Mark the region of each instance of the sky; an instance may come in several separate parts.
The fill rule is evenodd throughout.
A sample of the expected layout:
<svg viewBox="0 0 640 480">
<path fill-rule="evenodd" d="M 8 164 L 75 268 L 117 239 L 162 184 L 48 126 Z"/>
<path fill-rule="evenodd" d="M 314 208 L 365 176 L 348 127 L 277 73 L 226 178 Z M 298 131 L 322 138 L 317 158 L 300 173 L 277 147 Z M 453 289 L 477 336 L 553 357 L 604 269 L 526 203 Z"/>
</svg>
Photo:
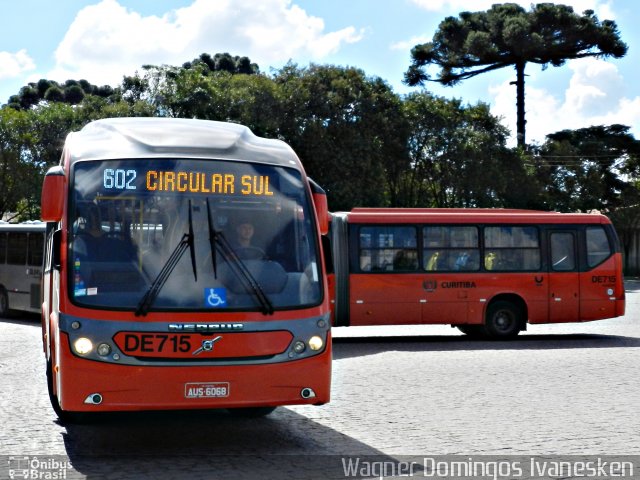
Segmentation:
<svg viewBox="0 0 640 480">
<path fill-rule="evenodd" d="M 204 52 L 212 54 L 223 52 L 248 57 L 259 66 L 262 72 L 269 73 L 291 61 L 301 67 L 314 63 L 361 68 L 368 77 L 382 77 L 399 95 L 422 90 L 402 84 L 403 75 L 410 63 L 410 50 L 414 45 L 432 40 L 440 21 L 463 11 L 487 10 L 496 0 L 66 0 L 58 2 L 38 0 L 0 0 L 0 105 L 25 85 L 43 78 L 64 82 L 68 79 L 85 79 L 96 85 L 118 85 L 124 75 L 131 75 L 143 65 L 180 65 Z M 567 0 L 562 2 L 580 13 L 587 9 L 594 10 L 599 19 L 616 20 L 622 40 L 630 47 L 625 58 L 601 60 L 590 58 L 571 61 L 560 67 L 527 66 L 526 92 L 527 138 L 528 143 L 542 143 L 547 134 L 562 130 L 617 123 L 630 126 L 635 138 L 640 138 L 640 61 L 640 4 L 635 0 Z M 486 103 L 513 133 L 510 143 L 515 145 L 515 87 L 509 83 L 516 78 L 512 67 L 468 79 L 453 87 L 444 87 L 430 81 L 425 88 L 436 95 L 460 99 L 467 104 Z M 528 10 L 532 1 L 514 0 Z"/>
</svg>

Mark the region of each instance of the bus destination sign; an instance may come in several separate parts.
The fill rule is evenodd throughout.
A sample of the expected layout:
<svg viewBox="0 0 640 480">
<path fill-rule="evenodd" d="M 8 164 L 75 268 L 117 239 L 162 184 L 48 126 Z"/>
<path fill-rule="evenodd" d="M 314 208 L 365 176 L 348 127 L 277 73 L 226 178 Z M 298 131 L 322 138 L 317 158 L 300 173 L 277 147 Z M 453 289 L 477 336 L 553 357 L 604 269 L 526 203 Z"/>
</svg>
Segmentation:
<svg viewBox="0 0 640 480">
<path fill-rule="evenodd" d="M 148 192 L 169 193 L 211 194 L 232 195 L 261 196 L 274 196 L 269 175 L 246 174 L 242 175 L 231 173 L 209 173 L 198 171 L 191 171 L 147 170 L 141 174 L 136 169 L 114 168 L 105 168 L 103 172 L 103 186 L 105 190 L 137 190 L 141 189 Z"/>
</svg>

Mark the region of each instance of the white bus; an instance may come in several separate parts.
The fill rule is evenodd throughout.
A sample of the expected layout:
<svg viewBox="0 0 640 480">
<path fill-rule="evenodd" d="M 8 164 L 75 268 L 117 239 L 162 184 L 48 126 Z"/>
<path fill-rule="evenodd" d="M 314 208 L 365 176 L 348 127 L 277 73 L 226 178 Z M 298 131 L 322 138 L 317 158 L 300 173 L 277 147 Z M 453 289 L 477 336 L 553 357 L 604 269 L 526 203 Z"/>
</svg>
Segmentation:
<svg viewBox="0 0 640 480">
<path fill-rule="evenodd" d="M 9 309 L 37 313 L 41 312 L 40 281 L 42 269 L 44 242 L 45 222 L 10 223 L 0 222 L 0 317 L 6 316 Z"/>
</svg>

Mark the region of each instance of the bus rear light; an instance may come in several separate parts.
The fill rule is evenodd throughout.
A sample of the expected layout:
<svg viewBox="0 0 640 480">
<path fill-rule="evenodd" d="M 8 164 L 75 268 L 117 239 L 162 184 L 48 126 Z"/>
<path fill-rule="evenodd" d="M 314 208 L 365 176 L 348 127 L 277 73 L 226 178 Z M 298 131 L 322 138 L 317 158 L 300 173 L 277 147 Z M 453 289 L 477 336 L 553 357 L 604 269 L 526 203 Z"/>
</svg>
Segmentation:
<svg viewBox="0 0 640 480">
<path fill-rule="evenodd" d="M 81 355 L 86 355 L 93 350 L 93 344 L 90 339 L 83 337 L 79 337 L 74 343 L 74 348 L 77 353 Z"/>
</svg>

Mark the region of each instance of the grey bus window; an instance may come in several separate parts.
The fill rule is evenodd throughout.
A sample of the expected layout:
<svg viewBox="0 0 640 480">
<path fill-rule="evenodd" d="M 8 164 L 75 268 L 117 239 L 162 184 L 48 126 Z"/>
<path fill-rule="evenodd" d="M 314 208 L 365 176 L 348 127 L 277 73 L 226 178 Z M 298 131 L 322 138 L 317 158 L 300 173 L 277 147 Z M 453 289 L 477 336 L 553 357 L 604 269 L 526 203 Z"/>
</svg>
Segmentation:
<svg viewBox="0 0 640 480">
<path fill-rule="evenodd" d="M 43 262 L 44 236 L 43 234 L 34 232 L 29 234 L 28 247 L 28 265 L 33 266 L 41 266 Z"/>
<path fill-rule="evenodd" d="M 552 269 L 555 271 L 571 271 L 575 270 L 575 252 L 574 235 L 569 232 L 558 232 L 551 234 L 551 259 Z"/>
<path fill-rule="evenodd" d="M 384 271 L 415 271 L 418 267 L 417 242 L 417 231 L 415 227 L 407 226 L 370 226 L 360 228 L 359 237 L 359 250 L 360 270 L 377 272 Z"/>
<path fill-rule="evenodd" d="M 515 271 L 532 271 L 539 270 L 541 265 L 541 258 L 538 228 L 531 226 L 493 226 L 484 228 L 484 240 L 485 244 L 484 265 L 485 269 L 490 270 Z"/>
<path fill-rule="evenodd" d="M 6 233 L 0 233 L 0 263 L 4 264 L 6 261 L 7 239 L 7 237 Z"/>
<path fill-rule="evenodd" d="M 424 247 L 423 252 L 423 268 L 428 271 L 474 271 L 479 269 L 479 255 L 478 228 L 474 226 L 424 226 L 423 232 Z"/>
<path fill-rule="evenodd" d="M 19 265 L 25 265 L 27 258 L 27 233 L 18 233 L 10 232 L 8 235 L 7 262 L 8 264 Z"/>
<path fill-rule="evenodd" d="M 609 241 L 604 228 L 600 226 L 594 227 L 587 227 L 586 232 L 587 256 L 587 262 L 589 267 L 594 267 L 606 259 L 611 255 L 612 251 Z"/>
</svg>

